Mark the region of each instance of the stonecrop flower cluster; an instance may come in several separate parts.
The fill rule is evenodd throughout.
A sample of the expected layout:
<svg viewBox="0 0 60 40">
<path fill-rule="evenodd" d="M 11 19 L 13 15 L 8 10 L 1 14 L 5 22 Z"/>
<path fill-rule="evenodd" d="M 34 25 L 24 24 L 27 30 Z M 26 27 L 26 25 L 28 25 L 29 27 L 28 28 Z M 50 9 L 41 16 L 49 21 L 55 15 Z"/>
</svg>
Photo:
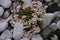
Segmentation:
<svg viewBox="0 0 60 40">
<path fill-rule="evenodd" d="M 26 37 L 30 38 L 35 34 L 40 32 L 41 31 L 43 20 L 44 22 L 43 16 L 44 16 L 46 12 L 41 2 L 39 1 L 31 1 L 33 2 L 28 5 L 24 6 L 19 5 L 18 7 L 19 9 L 19 13 L 18 14 L 14 14 L 13 17 L 21 23 L 23 23 L 24 28 L 23 32 L 24 30 L 24 37 Z"/>
</svg>

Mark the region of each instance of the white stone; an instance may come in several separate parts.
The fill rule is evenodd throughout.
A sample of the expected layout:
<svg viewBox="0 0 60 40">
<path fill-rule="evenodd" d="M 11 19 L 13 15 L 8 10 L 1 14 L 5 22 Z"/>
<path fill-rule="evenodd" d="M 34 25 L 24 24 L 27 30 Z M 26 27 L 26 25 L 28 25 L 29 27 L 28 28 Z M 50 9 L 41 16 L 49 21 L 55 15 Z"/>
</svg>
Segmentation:
<svg viewBox="0 0 60 40">
<path fill-rule="evenodd" d="M 17 40 L 20 39 L 23 35 L 23 24 L 22 24 L 18 22 L 17 22 L 14 27 L 13 34 L 13 38 Z"/>
<path fill-rule="evenodd" d="M 58 11 L 54 13 L 56 16 L 60 17 L 60 11 Z"/>
<path fill-rule="evenodd" d="M 33 39 L 31 40 L 42 40 L 44 39 L 40 36 L 42 35 L 37 34 L 31 38 Z"/>
<path fill-rule="evenodd" d="M 2 16 L 4 11 L 4 10 L 1 6 L 0 8 L 0 16 Z"/>
<path fill-rule="evenodd" d="M 47 2 L 51 2 L 53 0 L 44 0 Z"/>
<path fill-rule="evenodd" d="M 11 4 L 11 0 L 0 0 L 0 5 L 4 7 L 5 8 L 9 8 Z"/>
<path fill-rule="evenodd" d="M 8 18 L 9 14 L 10 14 L 9 11 L 5 11 L 4 15 L 3 16 L 4 18 Z"/>
<path fill-rule="evenodd" d="M 32 3 L 32 0 L 28 0 L 27 2 L 27 0 L 23 0 L 24 2 L 23 7 L 27 6 Z"/>
<path fill-rule="evenodd" d="M 12 40 L 10 39 L 5 39 L 8 40 Z"/>
<path fill-rule="evenodd" d="M 4 31 L 8 26 L 8 23 L 4 20 L 3 22 L 1 19 L 0 26 L 0 32 Z"/>
<path fill-rule="evenodd" d="M 22 40 L 30 40 L 27 38 L 21 38 L 23 39 L 19 39 Z"/>
<path fill-rule="evenodd" d="M 5 31 L 1 34 L 0 39 L 4 40 L 12 38 L 12 33 L 8 30 Z"/>
<path fill-rule="evenodd" d="M 42 26 L 43 26 L 44 29 L 47 25 L 49 25 L 51 21 L 55 18 L 55 14 L 49 13 L 50 14 L 45 14 L 44 18 L 45 20 Z"/>
<path fill-rule="evenodd" d="M 57 24 L 58 29 L 60 29 L 60 21 L 58 21 Z"/>
</svg>

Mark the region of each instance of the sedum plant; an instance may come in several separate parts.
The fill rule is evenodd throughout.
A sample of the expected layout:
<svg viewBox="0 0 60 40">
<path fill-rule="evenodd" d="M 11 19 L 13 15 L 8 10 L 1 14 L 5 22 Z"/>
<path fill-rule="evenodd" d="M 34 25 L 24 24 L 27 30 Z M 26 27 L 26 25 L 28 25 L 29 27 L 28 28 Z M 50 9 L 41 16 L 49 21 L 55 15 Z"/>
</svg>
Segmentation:
<svg viewBox="0 0 60 40">
<path fill-rule="evenodd" d="M 26 6 L 20 5 L 16 7 L 19 8 L 19 13 L 18 14 L 14 14 L 13 17 L 13 18 L 15 22 L 11 23 L 14 25 L 18 20 L 18 22 L 23 24 L 24 30 L 23 29 L 24 33 L 24 35 L 23 33 L 24 37 L 30 38 L 37 33 L 39 34 L 42 29 L 42 24 L 44 20 L 44 18 L 43 18 L 46 12 L 43 6 L 42 7 L 42 3 L 39 1 L 31 1 L 33 2 L 28 5 L 24 5 Z M 20 4 L 22 0 L 19 0 Z M 24 4 L 24 3 L 23 2 L 23 4 Z"/>
<path fill-rule="evenodd" d="M 22 6 L 19 8 L 20 12 L 19 10 L 18 17 L 17 17 L 20 21 L 21 19 L 24 26 L 24 36 L 30 38 L 35 34 L 40 32 L 41 28 L 42 28 L 42 24 L 44 19 L 43 18 L 44 14 L 46 13 L 41 3 L 42 2 L 36 1 L 38 2 L 33 1 L 30 5 L 26 6 L 27 7 Z"/>
</svg>

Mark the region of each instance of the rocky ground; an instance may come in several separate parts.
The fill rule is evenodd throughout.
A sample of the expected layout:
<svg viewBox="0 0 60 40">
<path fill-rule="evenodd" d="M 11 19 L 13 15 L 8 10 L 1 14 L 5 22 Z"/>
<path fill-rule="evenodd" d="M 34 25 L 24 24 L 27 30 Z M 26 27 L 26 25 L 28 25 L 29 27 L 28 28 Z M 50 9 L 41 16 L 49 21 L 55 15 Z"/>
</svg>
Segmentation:
<svg viewBox="0 0 60 40">
<path fill-rule="evenodd" d="M 34 5 L 34 3 L 36 3 L 37 2 L 38 3 L 38 6 L 37 6 L 40 10 L 37 11 L 42 14 L 43 17 L 40 18 L 39 21 L 42 21 L 43 20 L 43 23 L 42 22 L 39 22 L 39 25 L 38 26 L 40 26 L 39 28 L 36 27 L 35 24 L 33 23 L 36 22 L 36 18 L 38 18 L 36 15 L 32 14 L 33 16 L 36 17 L 31 20 L 34 20 L 32 21 L 32 24 L 34 24 L 33 26 L 32 26 L 33 28 L 29 32 L 28 31 L 26 36 L 24 32 L 26 32 L 24 29 L 25 27 L 23 27 L 23 22 L 22 22 L 24 19 L 23 18 L 25 18 L 25 16 L 22 17 L 23 20 L 16 18 L 17 16 L 20 15 L 20 18 L 22 14 L 21 15 L 19 14 L 19 10 L 21 12 L 21 10 L 19 9 L 21 7 L 21 4 L 23 6 L 23 10 L 26 7 L 30 6 L 31 7 L 31 4 L 30 3 L 32 3 L 32 0 L 29 0 L 27 1 L 27 0 L 23 0 L 22 2 L 21 0 L 0 0 L 0 40 L 60 40 L 60 11 L 57 11 L 55 12 L 55 11 L 54 12 L 48 13 L 48 11 L 47 11 L 47 14 L 46 12 L 45 9 L 44 9 L 45 7 L 43 8 L 42 3 L 38 1 L 38 2 L 35 0 L 36 2 L 33 2 L 33 5 L 32 5 L 32 10 L 34 10 L 34 13 L 37 13 L 36 10 L 33 8 L 33 5 L 36 6 L 36 5 Z M 28 23 L 30 23 L 29 21 L 27 24 L 25 23 L 26 25 L 28 25 Z M 40 25 L 42 25 L 41 27 Z M 27 35 L 29 35 L 28 37 Z M 27 15 L 28 16 L 29 14 Z M 51 10 L 53 10 L 51 9 Z M 27 11 L 29 11 L 27 10 Z M 31 11 L 30 12 L 31 13 Z M 30 16 L 32 16 L 30 15 Z M 33 22 L 33 21 L 35 21 Z M 29 33 L 30 32 L 30 34 Z M 48 10 L 48 9 L 47 10 Z M 25 11 L 25 10 L 24 10 Z M 50 11 L 49 12 L 50 12 Z M 24 12 L 23 12 L 24 13 Z M 26 13 L 27 13 L 27 12 Z M 18 14 L 18 15 L 17 14 Z M 41 16 L 41 15 L 40 15 Z M 19 21 L 20 20 L 20 21 Z M 40 23 L 41 23 L 41 24 Z M 26 26 L 27 27 L 27 26 Z M 33 26 L 34 26 L 34 27 Z M 28 29 L 27 29 L 28 30 Z M 32 30 L 33 30 L 33 31 Z M 32 32 L 31 31 L 32 31 Z"/>
</svg>

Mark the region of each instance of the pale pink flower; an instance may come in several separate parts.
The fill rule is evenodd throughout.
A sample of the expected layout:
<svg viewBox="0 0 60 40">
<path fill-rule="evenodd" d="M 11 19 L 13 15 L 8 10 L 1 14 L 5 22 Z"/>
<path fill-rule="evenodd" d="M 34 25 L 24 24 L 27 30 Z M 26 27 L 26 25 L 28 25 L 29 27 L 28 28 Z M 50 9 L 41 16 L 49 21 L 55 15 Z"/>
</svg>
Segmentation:
<svg viewBox="0 0 60 40">
<path fill-rule="evenodd" d="M 26 18 L 25 14 L 24 16 L 23 14 L 22 18 Z"/>
<path fill-rule="evenodd" d="M 37 18 L 32 18 L 32 21 L 37 21 Z"/>
</svg>

